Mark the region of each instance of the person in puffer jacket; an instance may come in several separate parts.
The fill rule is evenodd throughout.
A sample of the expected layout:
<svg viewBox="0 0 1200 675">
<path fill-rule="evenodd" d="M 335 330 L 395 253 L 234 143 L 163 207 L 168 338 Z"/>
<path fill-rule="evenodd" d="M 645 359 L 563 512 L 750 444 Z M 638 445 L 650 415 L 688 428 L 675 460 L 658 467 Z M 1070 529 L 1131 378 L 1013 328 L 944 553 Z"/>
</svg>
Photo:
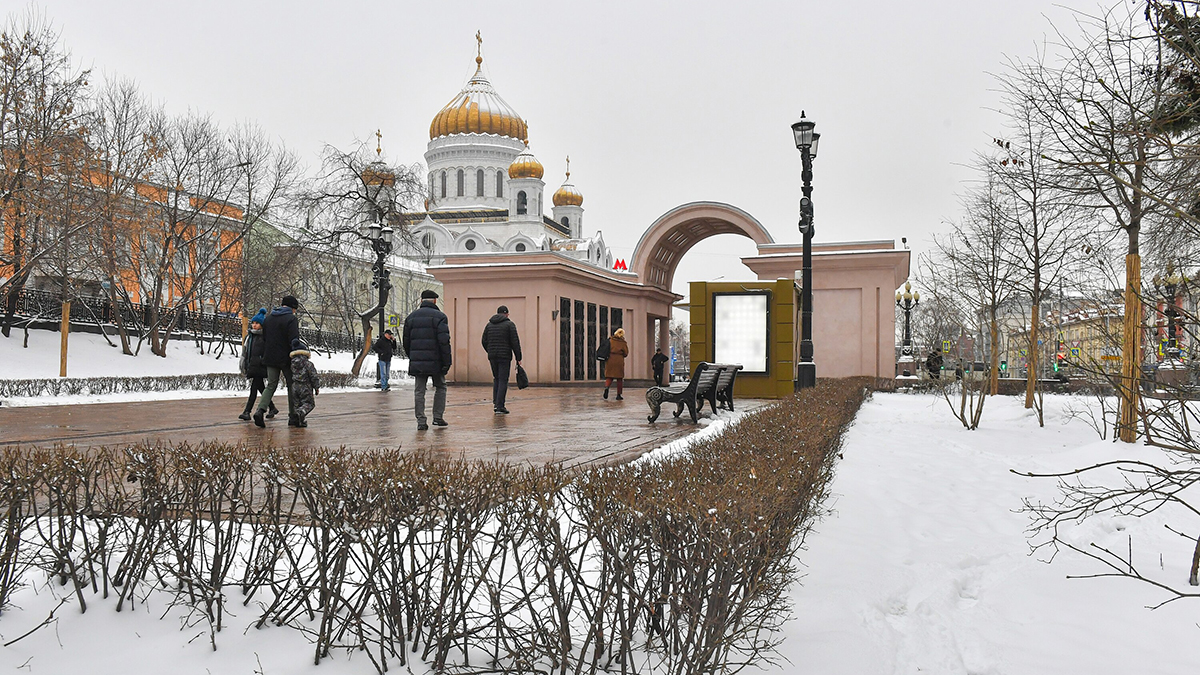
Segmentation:
<svg viewBox="0 0 1200 675">
<path fill-rule="evenodd" d="M 320 379 L 317 369 L 310 359 L 311 353 L 303 342 L 297 338 L 291 342 L 290 362 L 293 392 L 298 427 L 307 427 L 306 417 L 315 407 L 315 396 L 319 395 L 320 385 Z"/>
<path fill-rule="evenodd" d="M 239 362 L 239 372 L 250 381 L 250 390 L 246 405 L 239 419 L 247 421 L 251 420 L 251 412 L 254 408 L 258 394 L 264 391 L 267 374 L 266 366 L 264 361 L 265 343 L 262 336 L 262 324 L 265 319 L 267 312 L 266 308 L 260 308 L 257 314 L 250 320 L 247 334 Z M 279 412 L 273 402 L 268 407 L 267 417 L 272 418 Z"/>
</svg>

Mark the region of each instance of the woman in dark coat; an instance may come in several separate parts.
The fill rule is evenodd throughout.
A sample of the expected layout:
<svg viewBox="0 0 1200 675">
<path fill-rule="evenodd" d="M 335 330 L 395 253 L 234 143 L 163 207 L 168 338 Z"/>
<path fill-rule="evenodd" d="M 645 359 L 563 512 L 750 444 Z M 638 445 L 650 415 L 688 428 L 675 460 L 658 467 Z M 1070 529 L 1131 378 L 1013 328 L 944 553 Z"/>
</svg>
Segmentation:
<svg viewBox="0 0 1200 675">
<path fill-rule="evenodd" d="M 241 357 L 239 361 L 239 369 L 242 375 L 250 381 L 250 391 L 245 408 L 239 419 L 247 421 L 251 419 L 251 413 L 259 393 L 264 390 L 267 373 L 264 361 L 265 343 L 262 337 L 262 323 L 265 319 L 266 309 L 261 307 L 257 314 L 250 320 L 248 333 L 244 342 Z M 278 412 L 277 408 L 271 402 L 267 416 L 273 418 Z"/>
<path fill-rule="evenodd" d="M 623 328 L 618 328 L 610 339 L 609 358 L 605 364 L 604 373 L 606 381 L 603 398 L 607 400 L 613 380 L 617 381 L 617 391 L 616 400 L 623 400 L 623 380 L 625 376 L 625 359 L 630 353 Z"/>
</svg>

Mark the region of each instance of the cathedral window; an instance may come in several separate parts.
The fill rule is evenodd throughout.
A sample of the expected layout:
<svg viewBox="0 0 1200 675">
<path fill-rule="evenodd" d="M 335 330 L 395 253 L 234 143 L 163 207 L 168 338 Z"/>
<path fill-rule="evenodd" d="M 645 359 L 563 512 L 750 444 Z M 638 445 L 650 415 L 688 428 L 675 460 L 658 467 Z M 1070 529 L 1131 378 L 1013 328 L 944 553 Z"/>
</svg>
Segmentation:
<svg viewBox="0 0 1200 675">
<path fill-rule="evenodd" d="M 517 214 L 522 215 L 526 214 L 528 210 L 527 197 L 525 191 L 519 191 L 517 195 Z"/>
<path fill-rule="evenodd" d="M 564 227 L 569 229 L 570 225 L 569 217 L 565 216 L 564 215 L 561 222 Z"/>
<path fill-rule="evenodd" d="M 485 180 L 484 175 L 484 171 L 480 169 L 476 171 L 477 185 L 477 190 L 476 197 L 484 197 L 484 184 Z"/>
<path fill-rule="evenodd" d="M 516 244 L 515 249 L 518 252 L 522 252 L 526 251 L 526 245 L 523 243 L 520 243 Z"/>
<path fill-rule="evenodd" d="M 496 175 L 496 195 L 499 199 L 503 197 L 504 175 L 504 171 L 498 171 Z"/>
<path fill-rule="evenodd" d="M 422 237 L 421 241 L 424 248 L 431 251 L 433 250 L 435 243 L 435 238 L 433 234 L 427 231 Z"/>
<path fill-rule="evenodd" d="M 456 196 L 461 197 L 465 196 L 465 175 L 463 170 L 459 169 L 457 172 L 457 191 Z"/>
<path fill-rule="evenodd" d="M 465 242 L 465 247 L 468 251 L 472 251 L 476 249 L 477 244 L 474 239 L 470 239 Z"/>
<path fill-rule="evenodd" d="M 447 175 L 445 171 L 441 171 L 441 177 L 440 194 L 441 198 L 447 198 Z"/>
</svg>

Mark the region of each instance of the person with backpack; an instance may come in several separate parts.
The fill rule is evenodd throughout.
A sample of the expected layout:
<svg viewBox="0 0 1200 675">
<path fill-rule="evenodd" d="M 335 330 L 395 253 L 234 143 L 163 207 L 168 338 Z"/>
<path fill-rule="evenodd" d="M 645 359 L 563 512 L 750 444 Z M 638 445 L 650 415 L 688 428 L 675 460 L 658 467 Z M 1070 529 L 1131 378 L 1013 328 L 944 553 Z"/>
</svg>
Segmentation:
<svg viewBox="0 0 1200 675">
<path fill-rule="evenodd" d="M 602 377 L 604 373 L 607 362 L 610 356 L 610 341 L 602 336 L 596 350 L 596 358 L 599 363 L 599 371 Z"/>
</svg>

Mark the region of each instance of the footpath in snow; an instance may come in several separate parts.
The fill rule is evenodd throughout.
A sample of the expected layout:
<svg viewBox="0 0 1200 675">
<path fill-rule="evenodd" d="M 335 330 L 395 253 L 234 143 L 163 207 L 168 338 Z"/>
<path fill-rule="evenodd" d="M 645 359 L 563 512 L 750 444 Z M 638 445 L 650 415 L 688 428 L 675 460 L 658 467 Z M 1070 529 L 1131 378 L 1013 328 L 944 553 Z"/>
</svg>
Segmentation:
<svg viewBox="0 0 1200 675">
<path fill-rule="evenodd" d="M 1146 608 L 1168 598 L 1150 586 L 1123 579 L 1069 579 L 1065 577 L 1103 572 L 1098 563 L 1063 550 L 1051 565 L 1030 554 L 1026 536 L 1028 516 L 1019 512 L 1024 496 L 1050 501 L 1056 496 L 1055 480 L 1023 478 L 1009 471 L 1054 472 L 1155 450 L 1104 441 L 1082 420 L 1064 421 L 1064 397 L 1046 396 L 1046 428 L 1013 397 L 989 398 L 980 430 L 967 432 L 951 415 L 941 397 L 880 393 L 864 405 L 847 437 L 833 485 L 832 513 L 816 526 L 801 557 L 805 579 L 791 592 L 796 619 L 787 625 L 782 652 L 792 663 L 767 672 L 862 675 L 926 673 L 973 674 L 1192 674 L 1200 663 L 1200 600 L 1181 600 L 1153 611 Z M 1167 532 L 1158 518 L 1099 518 L 1071 530 L 1073 543 L 1098 543 L 1125 551 L 1131 536 L 1135 559 L 1159 567 L 1158 550 L 1166 553 L 1163 564 L 1176 583 L 1185 586 L 1194 543 Z"/>
</svg>

